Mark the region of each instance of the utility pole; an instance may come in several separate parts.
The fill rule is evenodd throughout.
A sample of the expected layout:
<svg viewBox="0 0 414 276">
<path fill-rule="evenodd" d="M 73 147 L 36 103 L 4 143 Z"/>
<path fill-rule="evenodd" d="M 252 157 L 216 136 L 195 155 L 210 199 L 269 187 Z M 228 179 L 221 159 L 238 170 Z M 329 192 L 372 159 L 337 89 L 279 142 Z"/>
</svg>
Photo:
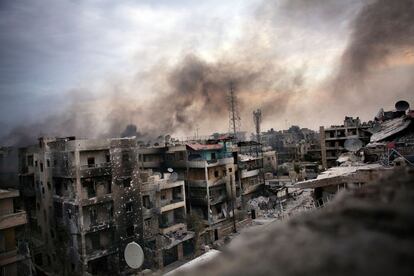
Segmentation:
<svg viewBox="0 0 414 276">
<path fill-rule="evenodd" d="M 238 108 L 237 99 L 235 94 L 235 90 L 233 82 L 230 82 L 229 89 L 228 103 L 229 107 L 229 132 L 233 134 L 236 141 L 237 143 L 237 133 L 240 127 L 240 118 Z"/>
<path fill-rule="evenodd" d="M 237 132 L 240 127 L 240 118 L 238 110 L 237 99 L 236 100 L 235 90 L 233 82 L 230 82 L 229 87 L 228 105 L 229 111 L 229 133 L 233 133 L 233 140 L 236 144 L 238 140 L 237 136 Z M 233 232 L 237 232 L 236 224 L 235 207 L 236 198 L 236 194 L 233 187 L 234 184 L 232 176 L 230 174 L 230 183 L 232 203 L 233 223 Z M 238 157 L 236 158 L 237 166 L 239 167 Z M 238 172 L 239 174 L 239 170 L 238 168 Z M 240 183 L 240 179 L 239 177 L 239 181 Z"/>
</svg>

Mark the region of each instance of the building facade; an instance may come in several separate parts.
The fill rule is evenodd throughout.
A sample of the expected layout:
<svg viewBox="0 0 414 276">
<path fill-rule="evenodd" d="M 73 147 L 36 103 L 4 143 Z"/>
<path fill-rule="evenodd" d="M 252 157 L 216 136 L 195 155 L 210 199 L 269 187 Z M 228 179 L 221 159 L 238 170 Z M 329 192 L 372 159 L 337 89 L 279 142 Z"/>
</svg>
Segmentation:
<svg viewBox="0 0 414 276">
<path fill-rule="evenodd" d="M 361 123 L 360 118 L 345 117 L 343 125 L 334 125 L 328 128 L 321 126 L 320 129 L 320 135 L 321 153 L 322 165 L 325 169 L 336 166 L 336 161 L 341 154 L 345 152 L 344 144 L 347 139 L 353 138 L 357 138 L 361 140 L 364 145 L 368 143 L 370 138 L 370 134 L 367 130 L 372 126 L 368 123 Z"/>
</svg>

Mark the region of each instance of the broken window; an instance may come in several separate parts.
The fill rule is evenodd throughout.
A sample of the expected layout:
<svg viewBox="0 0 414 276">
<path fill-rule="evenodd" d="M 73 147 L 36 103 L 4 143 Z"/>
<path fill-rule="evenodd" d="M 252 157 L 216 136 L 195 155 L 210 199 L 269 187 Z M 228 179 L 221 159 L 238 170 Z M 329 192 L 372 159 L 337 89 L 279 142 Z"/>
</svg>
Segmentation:
<svg viewBox="0 0 414 276">
<path fill-rule="evenodd" d="M 35 167 L 39 166 L 38 165 L 38 161 L 36 159 L 35 163 Z"/>
<path fill-rule="evenodd" d="M 94 167 L 95 165 L 95 158 L 93 157 L 88 157 L 87 160 L 88 167 Z"/>
<path fill-rule="evenodd" d="M 84 181 L 86 182 L 85 184 L 87 191 L 88 198 L 91 198 L 96 196 L 96 189 L 95 185 L 96 186 L 94 182 L 90 179 Z"/>
<path fill-rule="evenodd" d="M 109 163 L 110 163 L 110 155 L 108 154 L 106 154 L 106 162 Z"/>
<path fill-rule="evenodd" d="M 34 158 L 33 160 L 33 155 L 29 155 L 27 158 L 28 166 L 33 166 L 33 162 Z"/>
<path fill-rule="evenodd" d="M 215 170 L 214 173 L 214 175 L 216 178 L 219 177 L 219 171 Z"/>
<path fill-rule="evenodd" d="M 130 178 L 127 178 L 123 179 L 123 184 L 124 188 L 132 186 L 131 185 L 131 179 Z"/>
<path fill-rule="evenodd" d="M 90 237 L 91 241 L 92 249 L 100 249 L 100 238 L 99 233 L 92 233 Z"/>
<path fill-rule="evenodd" d="M 127 213 L 132 212 L 133 210 L 133 202 L 129 202 L 125 204 L 125 209 Z"/>
<path fill-rule="evenodd" d="M 43 163 L 41 161 L 40 166 L 40 171 L 43 172 Z"/>
<path fill-rule="evenodd" d="M 148 229 L 152 227 L 152 221 L 150 217 L 149 219 L 145 219 L 144 222 L 144 228 L 147 228 Z"/>
<path fill-rule="evenodd" d="M 91 224 L 96 224 L 98 217 L 97 210 L 95 208 L 91 208 L 89 211 L 90 215 L 90 218 Z"/>
<path fill-rule="evenodd" d="M 133 225 L 129 225 L 128 227 L 127 225 L 126 232 L 127 237 L 130 237 L 134 235 L 134 227 Z"/>
<path fill-rule="evenodd" d="M 232 172 L 232 168 L 230 168 L 227 170 L 231 173 Z"/>
<path fill-rule="evenodd" d="M 216 153 L 212 152 L 214 153 L 211 153 L 211 159 L 214 160 L 216 159 Z"/>
<path fill-rule="evenodd" d="M 51 160 L 47 159 L 47 167 L 50 167 L 50 161 Z"/>
<path fill-rule="evenodd" d="M 129 162 L 129 154 L 127 152 L 123 152 L 125 153 L 122 153 L 122 162 L 125 163 Z"/>
<path fill-rule="evenodd" d="M 148 195 L 144 195 L 142 201 L 143 199 L 143 205 L 146 209 L 150 209 L 151 207 L 150 196 Z"/>
<path fill-rule="evenodd" d="M 48 180 L 47 185 L 48 188 L 50 192 L 51 189 L 51 184 Z"/>
</svg>

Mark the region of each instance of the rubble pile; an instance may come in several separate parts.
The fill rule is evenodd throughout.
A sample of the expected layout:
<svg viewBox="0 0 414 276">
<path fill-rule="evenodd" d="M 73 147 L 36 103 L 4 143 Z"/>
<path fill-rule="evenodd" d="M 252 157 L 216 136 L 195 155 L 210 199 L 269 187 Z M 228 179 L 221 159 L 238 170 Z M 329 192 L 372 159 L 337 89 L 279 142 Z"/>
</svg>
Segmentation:
<svg viewBox="0 0 414 276">
<path fill-rule="evenodd" d="M 257 217 L 270 218 L 277 218 L 281 219 L 308 210 L 315 208 L 314 200 L 313 199 L 311 190 L 299 190 L 291 193 L 286 199 L 281 200 L 274 196 L 266 197 L 262 196 L 252 199 L 248 201 L 248 205 L 250 210 L 255 210 Z"/>
<path fill-rule="evenodd" d="M 303 215 L 299 215 L 282 223 L 276 222 L 258 231 L 247 233 L 240 237 L 240 244 L 230 250 L 223 252 L 221 256 L 204 265 L 183 275 L 275 275 L 285 276 L 318 275 L 322 276 L 341 275 L 411 275 L 414 270 L 414 239 L 413 235 L 414 227 L 414 188 L 413 184 L 414 170 L 398 172 L 389 178 L 353 191 L 345 191 L 337 197 L 325 208 L 319 209 Z"/>
</svg>

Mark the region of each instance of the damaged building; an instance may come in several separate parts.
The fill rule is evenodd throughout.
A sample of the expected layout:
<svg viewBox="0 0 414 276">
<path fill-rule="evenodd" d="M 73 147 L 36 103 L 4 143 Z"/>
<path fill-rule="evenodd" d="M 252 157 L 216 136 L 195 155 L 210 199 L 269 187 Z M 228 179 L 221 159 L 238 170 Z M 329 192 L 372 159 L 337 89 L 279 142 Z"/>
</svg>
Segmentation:
<svg viewBox="0 0 414 276">
<path fill-rule="evenodd" d="M 321 154 L 322 164 L 323 168 L 328 168 L 333 167 L 337 165 L 336 161 L 341 154 L 345 152 L 344 144 L 346 140 L 352 138 L 356 138 L 362 141 L 364 145 L 368 143 L 370 137 L 370 133 L 368 130 L 372 127 L 371 123 L 361 123 L 360 118 L 345 117 L 343 125 L 333 125 L 328 128 L 321 126 L 320 129 L 320 136 Z"/>
<path fill-rule="evenodd" d="M 320 205 L 328 200 L 341 189 L 346 188 L 358 188 L 365 184 L 388 176 L 393 171 L 393 167 L 404 166 L 414 166 L 414 124 L 412 123 L 414 119 L 414 115 L 413 111 L 409 110 L 409 104 L 404 101 L 398 101 L 395 106 L 396 110 L 384 112 L 381 108 L 373 122 L 361 124 L 358 118 L 355 120 L 349 117 L 346 118 L 343 126 L 338 126 L 325 130 L 321 136 L 321 143 L 323 150 L 325 147 L 325 164 L 329 166 L 335 164 L 339 164 L 323 172 L 315 179 L 299 182 L 293 187 L 304 189 L 309 188 L 314 189 L 315 198 Z M 323 126 L 320 130 L 322 134 Z M 328 152 L 331 152 L 328 157 Z"/>
<path fill-rule="evenodd" d="M 30 252 L 28 248 L 26 233 L 27 216 L 25 211 L 18 208 L 16 201 L 19 197 L 19 191 L 11 189 L 8 190 L 0 189 L 0 211 L 1 209 L 0 218 L 0 274 L 14 276 L 32 275 L 32 268 Z"/>
<path fill-rule="evenodd" d="M 186 215 L 184 182 L 174 182 L 165 178 L 154 180 L 158 174 L 151 177 L 140 172 L 143 168 L 139 166 L 139 157 L 136 139 L 132 138 L 92 140 L 77 140 L 73 137 L 66 138 L 41 138 L 38 145 L 26 148 L 20 150 L 20 183 L 24 195 L 23 200 L 26 210 L 30 210 L 28 217 L 32 248 L 37 269 L 46 273 L 66 273 L 99 275 L 110 272 L 115 274 L 131 271 L 124 261 L 123 252 L 126 245 L 134 240 L 143 246 L 149 261 L 154 250 L 158 254 L 155 262 L 146 262 L 146 268 L 157 268 L 182 258 L 183 252 L 189 253 L 192 247 L 187 245 L 185 250 L 179 243 L 181 236 L 183 242 L 190 239 L 192 235 L 187 235 L 185 220 Z M 178 257 L 165 257 L 169 249 L 177 251 L 171 254 Z M 156 201 L 149 201 L 150 191 L 154 191 Z M 173 233 L 172 238 L 167 237 Z"/>
</svg>

